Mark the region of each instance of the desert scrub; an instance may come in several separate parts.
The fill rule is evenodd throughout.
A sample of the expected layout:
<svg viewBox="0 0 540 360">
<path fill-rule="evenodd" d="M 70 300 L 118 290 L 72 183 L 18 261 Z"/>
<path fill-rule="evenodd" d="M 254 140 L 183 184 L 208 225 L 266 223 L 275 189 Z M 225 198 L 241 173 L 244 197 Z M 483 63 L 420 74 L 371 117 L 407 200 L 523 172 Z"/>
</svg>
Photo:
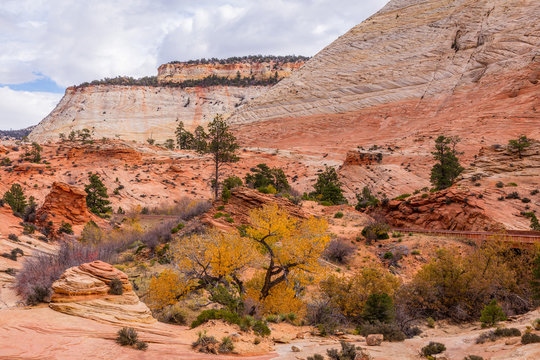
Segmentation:
<svg viewBox="0 0 540 360">
<path fill-rule="evenodd" d="M 334 218 L 339 219 L 343 218 L 344 216 L 343 212 L 337 212 L 334 214 Z"/>
<path fill-rule="evenodd" d="M 192 348 L 200 352 L 208 353 L 217 354 L 219 349 L 219 342 L 215 337 L 206 335 L 206 331 L 204 332 L 198 332 L 198 339 L 192 343 Z"/>
<path fill-rule="evenodd" d="M 429 344 L 425 346 L 421 349 L 421 354 L 425 357 L 427 357 L 433 355 L 439 354 L 445 351 L 446 349 L 445 345 L 441 343 L 435 342 L 429 342 Z"/>
<path fill-rule="evenodd" d="M 116 278 L 112 279 L 109 285 L 110 289 L 109 290 L 109 294 L 116 295 L 122 295 L 123 293 L 123 285 L 120 279 Z"/>
<path fill-rule="evenodd" d="M 223 337 L 218 349 L 219 353 L 224 353 L 222 354 L 234 352 L 233 351 L 234 349 L 234 345 L 230 337 L 226 336 L 227 337 Z"/>
<path fill-rule="evenodd" d="M 540 336 L 532 333 L 525 333 L 521 338 L 521 343 L 523 344 L 540 343 Z"/>
<path fill-rule="evenodd" d="M 148 346 L 145 342 L 138 340 L 138 336 L 137 332 L 134 328 L 128 327 L 124 327 L 118 331 L 117 334 L 116 342 L 122 346 L 131 346 L 139 350 L 146 350 Z"/>
</svg>

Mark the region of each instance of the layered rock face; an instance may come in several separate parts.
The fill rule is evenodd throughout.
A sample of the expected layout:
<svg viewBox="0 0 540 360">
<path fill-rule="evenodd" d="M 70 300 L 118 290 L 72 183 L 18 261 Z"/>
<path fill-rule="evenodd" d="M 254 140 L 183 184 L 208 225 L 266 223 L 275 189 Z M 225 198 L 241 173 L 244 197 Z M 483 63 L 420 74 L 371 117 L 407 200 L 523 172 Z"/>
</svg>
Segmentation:
<svg viewBox="0 0 540 360">
<path fill-rule="evenodd" d="M 59 280 L 55 281 L 52 286 L 53 292 L 49 306 L 54 310 L 71 315 L 83 317 L 115 324 L 136 323 L 152 323 L 156 322 L 147 306 L 141 302 L 133 291 L 127 275 L 110 265 L 101 261 L 95 261 L 67 269 Z M 123 293 L 119 295 L 110 295 L 110 284 L 113 279 L 118 279 L 122 283 Z"/>
<path fill-rule="evenodd" d="M 88 210 L 86 202 L 86 193 L 83 189 L 61 182 L 53 182 L 51 191 L 45 198 L 43 205 L 36 211 L 36 222 L 44 227 L 51 220 L 53 224 L 52 229 L 54 235 L 63 222 L 76 226 L 85 224 L 89 221 L 95 218 Z"/>
<path fill-rule="evenodd" d="M 218 63 L 202 64 L 178 63 L 170 63 L 161 65 L 158 69 L 158 83 L 178 83 L 187 80 L 199 80 L 209 76 L 213 76 L 233 78 L 240 74 L 241 77 L 253 77 L 256 79 L 267 79 L 276 76 L 282 78 L 290 76 L 292 72 L 300 68 L 305 63 L 302 61 L 289 62 L 273 61 L 268 61 L 264 62 L 246 62 L 228 63 L 222 64 Z"/>
<path fill-rule="evenodd" d="M 266 87 L 214 87 L 204 88 L 200 87 L 188 88 L 105 85 L 94 85 L 77 88 L 68 88 L 63 98 L 52 112 L 34 128 L 29 137 L 32 141 L 43 142 L 50 140 L 58 140 L 60 132 L 68 135 L 71 131 L 86 128 L 92 131 L 94 138 L 103 138 L 133 140 L 143 142 L 151 138 L 161 143 L 170 138 L 174 138 L 174 133 L 179 121 L 183 121 L 186 128 L 192 131 L 199 125 L 206 125 L 217 113 L 228 114 L 249 100 L 256 97 L 266 90 Z"/>
</svg>

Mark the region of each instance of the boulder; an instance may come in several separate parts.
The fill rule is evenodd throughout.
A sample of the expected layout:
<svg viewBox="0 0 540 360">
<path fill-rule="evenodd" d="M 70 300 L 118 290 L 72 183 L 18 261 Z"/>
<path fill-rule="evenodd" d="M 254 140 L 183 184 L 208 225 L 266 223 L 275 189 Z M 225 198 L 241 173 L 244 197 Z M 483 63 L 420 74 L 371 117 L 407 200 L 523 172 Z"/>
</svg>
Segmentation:
<svg viewBox="0 0 540 360">
<path fill-rule="evenodd" d="M 126 274 L 106 263 L 100 260 L 67 269 L 58 280 L 54 282 L 52 286 L 53 294 L 49 305 L 52 309 L 67 314 L 120 325 L 132 323 L 152 323 L 156 322 L 147 306 L 141 302 L 134 292 Z M 123 293 L 119 295 L 109 294 L 111 281 L 116 278 L 122 283 Z"/>
<path fill-rule="evenodd" d="M 382 342 L 384 337 L 382 334 L 371 334 L 366 337 L 366 344 L 369 346 L 377 346 L 381 345 Z"/>
</svg>

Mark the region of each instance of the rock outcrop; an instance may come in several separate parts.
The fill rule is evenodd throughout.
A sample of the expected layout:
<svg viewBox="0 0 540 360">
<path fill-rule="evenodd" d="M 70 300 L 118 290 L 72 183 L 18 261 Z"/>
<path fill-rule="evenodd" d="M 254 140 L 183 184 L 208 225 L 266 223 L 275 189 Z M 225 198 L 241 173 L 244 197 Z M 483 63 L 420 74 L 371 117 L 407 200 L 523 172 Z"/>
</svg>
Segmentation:
<svg viewBox="0 0 540 360">
<path fill-rule="evenodd" d="M 108 264 L 101 261 L 95 261 L 70 268 L 64 272 L 60 278 L 54 282 L 52 287 L 53 293 L 49 306 L 55 310 L 67 314 L 115 324 L 138 323 L 152 323 L 156 322 L 147 306 L 141 302 L 134 292 L 126 274 Z M 117 278 L 122 284 L 123 292 L 120 296 L 110 294 L 110 283 Z"/>
<path fill-rule="evenodd" d="M 50 140 L 58 140 L 60 132 L 67 136 L 70 132 L 86 128 L 92 131 L 94 138 L 102 138 L 132 140 L 143 142 L 150 138 L 161 144 L 173 136 L 179 121 L 182 121 L 187 129 L 193 131 L 197 125 L 206 125 L 217 113 L 228 114 L 236 108 L 265 91 L 267 87 L 229 87 L 225 86 L 204 88 L 200 87 L 187 88 L 108 85 L 92 85 L 87 87 L 68 88 L 64 96 L 54 110 L 34 128 L 29 137 L 32 141 L 43 142 Z"/>
<path fill-rule="evenodd" d="M 86 193 L 83 189 L 61 182 L 53 182 L 51 191 L 45 198 L 43 205 L 36 211 L 36 221 L 39 225 L 47 227 L 52 230 L 52 234 L 56 234 L 56 232 L 63 222 L 71 224 L 72 226 L 83 225 L 96 218 L 88 210 L 86 202 Z M 48 222 L 52 222 L 52 227 Z"/>
<path fill-rule="evenodd" d="M 470 231 L 497 231 L 504 228 L 501 224 L 486 216 L 484 206 L 480 198 L 480 193 L 455 186 L 441 191 L 422 195 L 417 195 L 401 200 L 391 200 L 387 206 L 383 206 L 382 210 L 388 222 L 393 226 L 402 228 L 417 229 Z"/>
<path fill-rule="evenodd" d="M 268 204 L 275 204 L 279 207 L 286 210 L 291 216 L 304 219 L 310 215 L 297 205 L 285 198 L 271 194 L 266 194 L 262 193 L 257 190 L 245 187 L 238 187 L 231 190 L 231 196 L 227 203 L 217 202 L 212 210 L 205 214 L 203 218 L 203 222 L 221 228 L 226 228 L 248 223 L 248 215 L 250 210 L 258 208 Z M 215 218 L 215 213 L 221 212 L 225 216 Z M 225 219 L 230 218 L 235 221 L 231 224 Z M 216 209 L 223 206 L 221 211 Z"/>
</svg>

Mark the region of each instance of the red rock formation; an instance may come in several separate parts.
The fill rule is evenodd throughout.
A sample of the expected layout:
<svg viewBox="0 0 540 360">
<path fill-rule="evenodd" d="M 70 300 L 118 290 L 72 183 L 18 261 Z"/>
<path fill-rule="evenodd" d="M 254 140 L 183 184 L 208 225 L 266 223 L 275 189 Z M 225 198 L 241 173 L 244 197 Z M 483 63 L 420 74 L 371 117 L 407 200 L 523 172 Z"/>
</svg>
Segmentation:
<svg viewBox="0 0 540 360">
<path fill-rule="evenodd" d="M 156 322 L 147 306 L 142 303 L 134 292 L 126 274 L 107 263 L 100 261 L 96 261 L 67 269 L 58 280 L 52 284 L 53 293 L 49 307 L 55 310 L 72 315 L 118 324 L 133 323 L 152 323 Z M 112 279 L 117 279 L 121 281 L 124 292 L 120 295 L 109 294 Z"/>
<path fill-rule="evenodd" d="M 43 204 L 37 211 L 36 216 L 36 221 L 39 225 L 48 227 L 53 230 L 51 234 L 55 234 L 57 229 L 61 226 L 63 221 L 72 225 L 82 225 L 91 220 L 96 220 L 94 216 L 88 211 L 86 201 L 86 193 L 84 190 L 62 182 L 54 182 L 50 193 L 47 195 Z M 52 221 L 53 225 L 51 228 L 48 221 Z"/>
<path fill-rule="evenodd" d="M 229 227 L 247 223 L 250 210 L 261 207 L 267 204 L 275 204 L 284 209 L 293 217 L 302 218 L 307 218 L 309 215 L 303 209 L 296 205 L 286 198 L 270 194 L 266 194 L 262 193 L 257 190 L 244 187 L 237 187 L 231 191 L 231 196 L 227 203 L 217 202 L 212 210 L 205 214 L 202 220 L 206 223 L 221 228 Z M 226 216 L 215 219 L 214 215 L 218 212 L 229 215 L 234 221 L 234 223 L 229 223 L 225 220 Z M 219 206 L 224 206 L 224 210 L 217 210 Z"/>
<path fill-rule="evenodd" d="M 393 226 L 402 228 L 456 230 L 461 231 L 497 231 L 504 227 L 501 224 L 486 216 L 482 201 L 478 197 L 479 193 L 454 187 L 445 190 L 427 194 L 427 197 L 419 195 L 401 200 L 391 200 L 388 205 L 382 208 L 387 221 Z"/>
<path fill-rule="evenodd" d="M 366 165 L 370 165 L 376 163 L 380 163 L 383 157 L 381 153 L 372 152 L 356 151 L 347 151 L 346 157 L 342 166 Z"/>
</svg>

